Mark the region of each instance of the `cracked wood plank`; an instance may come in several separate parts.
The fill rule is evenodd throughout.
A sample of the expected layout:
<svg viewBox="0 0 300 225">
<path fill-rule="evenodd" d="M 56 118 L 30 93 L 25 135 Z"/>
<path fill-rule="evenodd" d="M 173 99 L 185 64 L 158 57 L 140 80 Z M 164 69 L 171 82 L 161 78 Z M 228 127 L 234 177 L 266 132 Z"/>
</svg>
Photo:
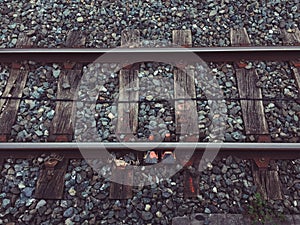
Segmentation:
<svg viewBox="0 0 300 225">
<path fill-rule="evenodd" d="M 192 37 L 191 30 L 173 30 L 172 33 L 173 40 L 173 44 L 178 46 L 185 47 L 192 47 Z"/>
<path fill-rule="evenodd" d="M 116 132 L 119 135 L 123 134 L 131 136 L 137 132 L 138 120 L 138 110 L 139 90 L 138 92 L 139 87 L 138 72 L 137 70 L 128 70 L 124 69 L 120 71 L 119 78 L 120 89 L 119 90 L 118 115 L 117 127 Z M 127 141 L 126 139 L 125 137 L 125 141 Z"/>
<path fill-rule="evenodd" d="M 135 139 L 134 134 L 136 134 L 138 125 L 138 114 L 139 86 L 138 71 L 136 70 L 136 66 L 129 66 L 129 67 L 122 69 L 119 74 L 119 86 L 118 113 L 118 117 L 116 129 L 116 135 L 124 141 L 134 141 Z M 123 30 L 122 33 L 121 40 L 122 46 L 130 46 L 138 43 L 140 36 L 139 30 Z"/>
<path fill-rule="evenodd" d="M 180 135 L 180 140 L 191 141 L 198 141 L 199 135 L 198 122 L 198 118 L 196 101 L 192 99 L 196 98 L 195 84 L 195 80 L 194 75 L 193 66 L 187 65 L 180 65 L 174 69 L 174 87 L 175 109 L 175 116 L 176 130 L 176 134 Z M 186 47 L 191 47 L 192 43 L 191 30 L 174 30 L 172 34 L 173 36 L 173 44 Z M 184 100 L 189 99 L 191 100 Z"/>
<path fill-rule="evenodd" d="M 276 166 L 274 161 L 270 161 L 270 166 L 269 168 L 261 169 L 257 167 L 253 162 L 252 165 L 252 172 L 254 180 L 259 192 L 265 200 L 274 200 L 283 199 L 282 192 L 282 185 L 280 180 L 277 166 Z"/>
<path fill-rule="evenodd" d="M 256 100 L 258 99 L 262 99 L 262 94 L 261 89 L 256 86 L 256 84 L 259 78 L 255 70 L 236 69 L 236 75 L 240 99 L 251 99 L 249 100 L 240 100 L 242 109 L 244 124 L 245 122 L 245 130 L 247 135 L 265 134 L 269 135 L 269 131 L 267 123 L 265 117 L 264 109 L 262 100 Z"/>
<path fill-rule="evenodd" d="M 196 103 L 195 98 L 196 97 L 195 90 L 194 72 L 191 70 L 187 73 L 178 69 L 175 69 L 174 74 L 174 87 L 175 107 L 175 111 L 176 133 L 182 135 L 195 136 L 195 142 L 199 133 L 198 124 L 198 119 Z M 181 100 L 183 99 L 192 99 L 190 100 Z"/>
<path fill-rule="evenodd" d="M 49 141 L 71 141 L 73 137 L 73 124 L 75 119 L 72 114 L 74 109 L 75 105 L 73 101 L 76 94 L 77 88 L 82 76 L 82 65 L 78 64 L 74 68 L 70 69 L 65 68 L 61 73 L 59 77 L 58 83 L 57 96 L 58 99 L 63 99 L 65 100 L 56 102 L 55 115 L 52 122 L 50 130 L 50 134 Z M 85 38 L 81 32 L 70 31 L 68 35 L 66 42 L 66 47 L 80 47 L 84 46 Z"/>
<path fill-rule="evenodd" d="M 17 98 L 21 98 L 23 90 L 26 84 L 28 73 L 28 68 L 22 66 L 17 64 L 16 63 L 12 69 L 11 69 L 7 84 L 3 93 L 1 97 L 11 97 L 16 99 L 0 99 L 0 125 L 1 123 L 0 132 L 0 141 L 6 141 L 11 132 L 12 127 L 15 122 L 18 111 L 19 105 L 21 100 Z M 16 47 L 20 48 L 25 47 L 32 46 L 30 39 L 25 34 L 20 34 L 16 43 Z"/>
</svg>

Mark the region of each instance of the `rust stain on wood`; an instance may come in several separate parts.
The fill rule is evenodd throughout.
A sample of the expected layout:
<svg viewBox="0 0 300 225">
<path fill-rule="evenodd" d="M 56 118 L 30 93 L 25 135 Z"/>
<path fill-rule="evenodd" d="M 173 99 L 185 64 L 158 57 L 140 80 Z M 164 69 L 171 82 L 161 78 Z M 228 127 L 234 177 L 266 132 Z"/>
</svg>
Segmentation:
<svg viewBox="0 0 300 225">
<path fill-rule="evenodd" d="M 187 198 L 196 198 L 199 194 L 199 176 L 196 175 L 192 173 L 187 169 L 184 172 L 184 197 Z"/>
<path fill-rule="evenodd" d="M 189 160 L 184 166 L 184 180 L 183 178 L 184 186 L 184 197 L 187 198 L 196 198 L 199 194 L 200 190 L 199 181 L 200 179 L 198 170 L 199 172 L 200 161 L 202 157 L 202 153 L 198 152 L 194 152 L 192 156 Z M 185 160 L 185 155 L 184 153 L 180 153 L 179 155 L 178 153 L 178 158 L 179 162 L 184 162 Z"/>
<path fill-rule="evenodd" d="M 59 156 L 51 156 L 49 160 L 45 162 L 45 166 L 41 169 L 38 180 L 36 185 L 35 192 L 34 196 L 37 198 L 48 199 L 62 199 L 63 195 L 64 185 L 64 179 L 67 168 L 68 161 Z"/>
</svg>

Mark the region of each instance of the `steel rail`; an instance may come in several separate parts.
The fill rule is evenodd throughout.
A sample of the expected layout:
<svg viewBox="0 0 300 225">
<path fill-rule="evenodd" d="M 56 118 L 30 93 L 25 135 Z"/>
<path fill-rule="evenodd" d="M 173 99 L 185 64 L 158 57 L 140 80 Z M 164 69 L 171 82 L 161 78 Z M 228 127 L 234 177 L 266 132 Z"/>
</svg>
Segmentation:
<svg viewBox="0 0 300 225">
<path fill-rule="evenodd" d="M 149 61 L 157 61 L 157 55 L 171 62 L 189 61 L 193 53 L 205 61 L 229 61 L 252 60 L 280 60 L 278 61 L 300 60 L 300 46 L 260 46 L 258 47 L 215 47 L 193 48 L 123 48 L 109 48 L 105 49 L 87 48 L 25 48 L 19 49 L 15 48 L 7 49 L 0 49 L 0 62 L 11 62 L 28 60 L 40 62 L 66 62 L 71 61 L 75 62 L 90 63 L 102 58 L 103 62 L 113 63 L 118 62 L 123 62 L 130 58 L 130 61 L 139 62 L 141 59 L 146 57 Z M 106 57 L 100 57 L 104 55 Z"/>
<path fill-rule="evenodd" d="M 144 151 L 154 148 L 164 150 L 179 148 L 201 150 L 206 150 L 219 148 L 223 151 L 232 150 L 246 151 L 244 150 L 261 151 L 262 149 L 265 151 L 280 151 L 284 149 L 287 150 L 295 150 L 300 152 L 300 143 L 227 143 L 229 142 L 221 143 L 210 143 L 188 142 L 148 142 L 122 143 L 84 142 L 49 142 L 45 143 L 0 143 L 0 150 L 19 150 L 30 149 L 39 151 L 42 150 L 49 150 L 53 149 L 60 150 L 72 150 L 76 149 L 89 150 L 122 150 L 126 149 L 128 150 L 132 149 Z"/>
<path fill-rule="evenodd" d="M 99 151 L 118 151 L 127 152 L 131 151 L 136 152 L 140 152 L 150 150 L 162 151 L 171 150 L 176 150 L 177 153 L 182 154 L 187 150 L 193 151 L 201 153 L 212 150 L 218 152 L 218 157 L 225 157 L 229 155 L 235 156 L 246 159 L 253 159 L 257 158 L 262 159 L 300 159 L 300 143 L 165 143 L 148 142 L 134 143 L 94 143 L 90 142 L 86 143 L 78 143 L 74 142 L 56 143 L 53 142 L 49 143 L 0 143 L 0 159 L 10 158 L 8 157 L 17 158 L 28 158 L 37 157 L 43 154 L 57 153 L 67 158 L 83 158 L 88 154 L 91 158 L 98 159 L 99 155 Z"/>
</svg>

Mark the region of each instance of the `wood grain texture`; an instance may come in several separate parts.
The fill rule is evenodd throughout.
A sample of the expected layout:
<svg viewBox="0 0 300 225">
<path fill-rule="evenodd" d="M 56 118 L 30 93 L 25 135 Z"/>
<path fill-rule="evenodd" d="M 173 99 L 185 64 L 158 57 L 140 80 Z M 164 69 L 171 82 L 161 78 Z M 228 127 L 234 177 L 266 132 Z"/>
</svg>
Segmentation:
<svg viewBox="0 0 300 225">
<path fill-rule="evenodd" d="M 215 214 L 217 213 L 210 214 L 199 213 L 192 215 L 192 217 L 191 218 L 186 216 L 178 217 L 174 217 L 172 220 L 172 225 L 200 225 L 204 224 L 219 225 L 250 225 L 254 224 L 261 225 L 264 223 L 254 223 L 253 219 L 250 219 L 247 215 L 237 214 L 226 214 L 228 213 L 222 214 Z M 300 216 L 296 215 L 285 215 L 286 220 L 284 221 L 279 221 L 281 220 L 274 218 L 272 218 L 267 222 L 263 224 L 267 225 L 298 225 L 299 223 Z"/>
<path fill-rule="evenodd" d="M 245 28 L 235 29 L 231 28 L 230 31 L 230 35 L 231 45 L 234 46 L 250 46 L 251 44 L 248 34 Z"/>
<path fill-rule="evenodd" d="M 86 39 L 85 35 L 82 32 L 78 31 L 69 31 L 67 35 L 67 37 L 66 41 L 65 46 L 71 48 L 75 48 L 84 47 Z"/>
<path fill-rule="evenodd" d="M 185 47 L 192 47 L 192 37 L 191 30 L 174 30 L 172 31 L 173 43 L 175 45 Z"/>
<path fill-rule="evenodd" d="M 16 44 L 16 48 L 28 48 L 33 47 L 33 44 L 30 38 L 31 37 L 28 37 L 25 33 L 21 33 L 20 35 L 19 33 L 18 39 Z"/>
<path fill-rule="evenodd" d="M 72 111 L 75 106 L 73 102 L 76 90 L 80 81 L 82 74 L 82 70 L 64 70 L 60 75 L 58 83 L 57 98 L 60 99 L 66 99 L 66 101 L 58 101 L 56 105 L 55 111 L 56 113 L 53 119 L 52 124 L 50 131 L 52 135 L 72 135 L 73 131 L 73 123 L 74 119 L 72 116 Z"/>
<path fill-rule="evenodd" d="M 294 33 L 290 33 L 285 30 L 282 30 L 283 36 L 283 43 L 286 45 L 300 45 L 300 29 L 299 31 L 298 27 Z M 293 65 L 298 68 L 293 68 L 293 72 L 295 80 L 299 90 L 300 90 L 300 78 L 299 74 L 300 62 L 300 57 L 299 55 L 299 60 L 295 61 L 292 61 L 291 60 L 290 65 Z"/>
<path fill-rule="evenodd" d="M 140 45 L 140 31 L 137 29 L 124 29 L 126 30 L 122 30 L 121 35 L 121 47 L 130 47 L 128 48 L 139 47 Z"/>
<path fill-rule="evenodd" d="M 263 104 L 262 100 L 256 100 L 258 99 L 262 99 L 262 94 L 260 88 L 256 87 L 256 84 L 258 80 L 258 76 L 255 70 L 236 69 L 236 75 L 238 86 L 239 94 L 240 98 L 245 99 L 252 99 L 250 100 L 240 100 L 242 109 L 244 124 L 245 122 L 245 128 L 246 134 L 269 134 L 269 131 L 265 117 Z"/>
<path fill-rule="evenodd" d="M 123 141 L 127 141 L 132 140 L 133 134 L 137 133 L 138 121 L 138 110 L 139 90 L 139 85 L 138 72 L 135 65 L 127 68 L 122 69 L 119 74 L 119 91 L 118 114 L 118 119 L 116 129 L 116 135 L 125 135 Z M 136 29 L 126 29 L 121 32 L 121 43 L 122 47 L 138 47 L 140 39 L 140 31 Z M 131 100 L 133 102 L 127 102 Z"/>
<path fill-rule="evenodd" d="M 10 135 L 12 127 L 15 122 L 19 106 L 21 100 L 17 99 L 0 99 L 0 123 L 1 125 L 0 130 L 0 134 L 5 136 Z M 22 98 L 22 92 L 27 82 L 28 70 L 27 68 L 17 66 L 16 68 L 11 69 L 7 84 L 4 91 L 2 95 L 3 97 Z M 30 47 L 33 45 L 29 37 L 24 34 L 20 34 L 17 41 L 16 46 L 17 48 Z"/>
<path fill-rule="evenodd" d="M 196 96 L 195 85 L 195 81 L 193 67 L 188 65 L 183 65 L 181 69 L 176 67 L 174 70 L 174 87 L 175 109 L 175 113 L 176 133 L 181 136 L 181 140 L 190 141 L 198 141 L 198 133 L 199 135 L 198 122 L 197 107 L 195 99 L 193 100 Z M 172 32 L 173 44 L 186 47 L 192 47 L 192 38 L 190 30 L 175 30 Z M 192 100 L 179 100 L 181 99 L 190 99 Z M 183 138 L 184 134 L 186 137 Z"/>
<path fill-rule="evenodd" d="M 300 223 L 300 215 L 293 215 L 293 221 L 295 225 L 299 225 Z"/>
<path fill-rule="evenodd" d="M 282 30 L 283 38 L 283 44 L 286 45 L 300 45 L 300 32 L 298 28 L 294 31 L 296 32 L 287 32 L 286 30 Z"/>
<path fill-rule="evenodd" d="M 66 68 L 62 71 L 59 77 L 58 83 L 57 96 L 58 99 L 65 99 L 65 101 L 57 101 L 55 109 L 55 114 L 51 126 L 50 130 L 50 134 L 49 141 L 71 141 L 74 133 L 73 128 L 75 119 L 72 114 L 74 109 L 75 105 L 73 101 L 76 95 L 76 91 L 82 76 L 81 64 L 80 64 L 71 69 Z M 80 47 L 84 46 L 85 42 L 85 38 L 82 32 L 76 31 L 69 31 L 66 41 L 65 46 L 70 48 L 75 47 Z"/>
<path fill-rule="evenodd" d="M 35 198 L 50 199 L 62 199 L 63 195 L 64 185 L 64 179 L 68 163 L 69 162 L 65 159 L 64 159 L 56 165 L 52 171 L 46 168 L 41 169 L 34 193 Z"/>
<path fill-rule="evenodd" d="M 195 90 L 195 86 L 194 75 L 193 71 L 186 73 L 178 69 L 174 69 L 174 87 L 175 107 L 175 111 L 176 133 L 181 135 L 189 134 L 191 135 L 199 133 L 198 126 L 198 119 L 196 101 L 192 99 L 196 97 Z M 178 99 L 190 99 L 192 100 L 176 100 Z"/>
<path fill-rule="evenodd" d="M 119 78 L 120 89 L 119 90 L 119 99 L 118 108 L 118 119 L 117 126 L 116 130 L 117 134 L 135 134 L 137 130 L 138 122 L 138 109 L 139 91 L 139 87 L 138 70 L 126 70 L 124 69 L 120 71 Z M 129 101 L 131 102 L 124 102 Z"/>
<path fill-rule="evenodd" d="M 10 134 L 12 125 L 14 124 L 17 114 L 20 102 L 20 100 L 18 99 L 3 99 L 4 101 L 0 103 L 3 108 L 3 106 L 5 107 L 2 112 L 0 116 L 0 123 L 1 125 L 0 130 L 0 134 Z M 8 81 L 11 87 L 11 90 L 8 86 L 7 89 L 9 89 L 9 93 L 11 97 L 15 97 L 20 98 L 22 97 L 22 92 L 25 86 L 27 79 L 28 71 L 26 70 L 20 70 L 12 69 L 10 73 L 10 76 Z M 2 95 L 5 96 L 9 96 L 7 95 Z"/>
<path fill-rule="evenodd" d="M 228 224 L 233 225 L 239 225 L 244 224 L 242 225 L 250 224 L 250 221 L 248 224 L 247 222 L 243 217 L 241 214 L 228 214 L 226 215 L 226 219 L 225 223 L 222 223 L 222 225 Z"/>
<path fill-rule="evenodd" d="M 300 92 L 300 67 L 296 68 L 291 69 L 293 70 L 293 72 L 294 78 L 296 82 L 297 88 L 298 86 L 299 94 Z"/>
<path fill-rule="evenodd" d="M 257 167 L 253 162 L 252 165 L 252 172 L 254 180 L 259 192 L 265 200 L 274 200 L 283 199 L 282 192 L 282 186 L 281 182 L 279 178 L 278 169 L 277 171 L 275 166 L 274 168 L 274 162 L 272 162 L 273 169 L 272 167 L 264 169 L 261 169 Z"/>
<path fill-rule="evenodd" d="M 112 180 L 115 180 L 120 181 L 119 183 L 113 182 L 110 183 L 110 193 L 109 198 L 112 199 L 128 199 L 132 198 L 132 194 L 133 178 L 133 173 L 132 169 L 122 168 L 116 167 L 118 168 L 113 169 L 112 172 Z M 123 185 L 123 183 L 131 183 L 132 185 Z"/>
</svg>

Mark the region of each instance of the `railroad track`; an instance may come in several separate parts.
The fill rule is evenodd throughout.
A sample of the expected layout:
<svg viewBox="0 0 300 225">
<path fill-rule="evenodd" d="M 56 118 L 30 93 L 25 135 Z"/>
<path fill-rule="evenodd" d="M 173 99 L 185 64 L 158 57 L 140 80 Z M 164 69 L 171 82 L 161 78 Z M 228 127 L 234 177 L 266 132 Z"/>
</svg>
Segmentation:
<svg viewBox="0 0 300 225">
<path fill-rule="evenodd" d="M 191 36 L 188 30 L 173 32 L 173 44 L 186 48 L 137 48 L 138 31 L 123 31 L 123 44 L 133 48 L 103 49 L 83 49 L 84 37 L 79 33 L 70 33 L 67 43 L 68 49 L 31 49 L 29 40 L 22 36 L 19 41 L 18 49 L 0 49 L 0 60 L 3 65 L 9 63 L 9 76 L 0 98 L 0 124 L 4 124 L 0 129 L 0 168 L 6 158 L 32 158 L 44 154 L 48 155 L 42 166 L 36 186 L 35 197 L 45 199 L 63 199 L 64 178 L 69 160 L 78 158 L 106 160 L 98 157 L 97 153 L 108 151 L 117 156 L 116 152 L 125 152 L 121 157 L 112 159 L 115 170 L 112 174 L 113 180 L 124 180 L 124 172 L 129 183 L 123 184 L 112 182 L 110 188 L 110 199 L 125 199 L 132 198 L 132 191 L 134 172 L 127 167 L 124 155 L 133 153 L 140 166 L 145 166 L 144 160 L 145 152 L 155 146 L 153 150 L 158 154 L 159 162 L 163 160 L 164 151 L 176 151 L 177 163 L 184 167 L 184 198 L 196 198 L 199 194 L 198 178 L 191 168 L 199 169 L 202 158 L 206 156 L 205 153 L 215 152 L 214 156 L 225 157 L 231 155 L 253 160 L 252 171 L 255 183 L 265 199 L 282 199 L 282 191 L 278 171 L 273 166 L 276 159 L 298 159 L 300 155 L 300 131 L 296 129 L 291 138 L 286 139 L 292 143 L 278 143 L 278 137 L 269 126 L 272 122 L 267 117 L 270 103 L 281 101 L 299 105 L 300 79 L 300 48 L 296 46 L 274 47 L 251 47 L 245 29 L 231 31 L 232 48 L 191 48 Z M 221 142 L 217 135 L 210 140 L 205 138 L 209 131 L 205 131 L 207 124 L 198 122 L 199 112 L 199 102 L 207 100 L 229 102 L 238 101 L 240 118 L 244 121 L 241 133 L 245 137 L 231 140 L 244 143 Z M 162 99 L 136 92 L 142 86 L 136 62 L 145 61 L 145 57 L 149 61 L 161 61 L 175 65 L 172 81 L 174 88 L 171 99 L 168 104 Z M 95 63 L 121 63 L 116 76 L 106 78 L 118 81 L 118 100 L 106 95 L 100 95 L 93 99 L 75 97 L 85 70 L 89 74 L 88 64 Z M 234 70 L 236 92 L 235 96 L 225 95 L 204 97 L 199 90 L 205 85 L 199 78 L 196 72 L 188 64 L 195 61 L 208 62 L 229 63 L 224 70 Z M 289 67 L 289 76 L 294 80 L 293 87 L 297 88 L 296 94 L 283 98 L 267 97 L 257 83 L 262 80 L 249 61 L 280 61 Z M 110 115 L 110 120 L 100 120 L 103 126 L 115 125 L 115 135 L 110 139 L 103 140 L 122 143 L 86 143 L 97 139 L 93 139 L 97 134 L 90 135 L 88 128 L 96 126 L 88 123 L 86 130 L 81 130 L 85 122 L 76 114 L 76 110 L 115 103 L 116 111 Z M 32 101 L 47 102 L 50 109 L 47 123 L 52 122 L 45 128 L 31 129 L 33 133 L 18 139 L 13 137 L 13 129 L 16 136 L 25 129 L 26 123 L 20 124 L 21 104 L 27 104 L 27 115 L 29 119 Z M 55 92 L 42 95 L 23 94 L 32 66 L 51 63 L 54 68 L 51 75 L 46 71 L 46 78 L 51 76 L 52 82 L 47 82 L 55 87 Z M 141 133 L 140 108 L 152 104 L 159 110 L 164 107 L 154 105 L 158 103 L 170 110 L 170 118 L 163 133 L 148 129 L 147 134 Z M 98 93 L 110 91 L 109 86 L 101 85 L 95 89 Z M 100 119 L 108 116 L 92 110 L 89 114 Z M 18 140 L 24 142 L 30 140 L 48 142 L 46 143 L 9 143 Z M 300 114 L 297 112 L 290 115 L 299 120 Z M 185 150 L 191 153 L 187 160 L 184 156 Z M 232 84 L 228 83 L 228 89 L 232 89 Z M 225 135 L 227 127 L 220 134 Z M 221 120 L 216 125 L 224 125 Z M 218 143 L 206 143 L 213 140 Z M 182 70 L 189 71 L 185 74 Z M 45 187 L 45 182 L 50 184 Z M 44 78 L 43 83 L 48 81 Z"/>
</svg>

